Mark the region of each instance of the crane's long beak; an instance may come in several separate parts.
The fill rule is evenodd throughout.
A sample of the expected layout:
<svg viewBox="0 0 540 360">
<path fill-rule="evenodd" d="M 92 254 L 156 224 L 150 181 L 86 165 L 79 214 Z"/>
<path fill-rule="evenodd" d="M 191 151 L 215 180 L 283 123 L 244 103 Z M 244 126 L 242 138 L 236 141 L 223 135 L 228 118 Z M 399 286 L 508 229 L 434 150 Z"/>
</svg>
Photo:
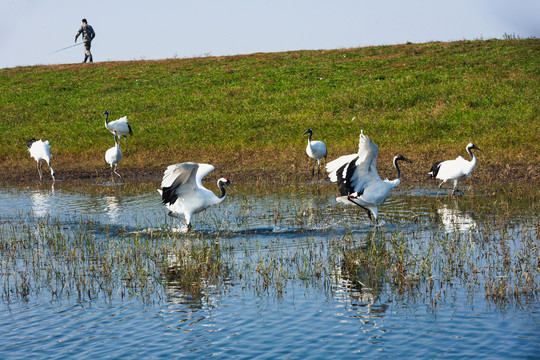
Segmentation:
<svg viewBox="0 0 540 360">
<path fill-rule="evenodd" d="M 482 150 L 474 145 L 473 146 L 472 148 L 478 150 L 478 151 L 482 151 L 483 152 Z"/>
<path fill-rule="evenodd" d="M 413 162 L 413 161 L 407 158 L 403 158 L 403 160 L 407 162 L 412 164 Z"/>
</svg>

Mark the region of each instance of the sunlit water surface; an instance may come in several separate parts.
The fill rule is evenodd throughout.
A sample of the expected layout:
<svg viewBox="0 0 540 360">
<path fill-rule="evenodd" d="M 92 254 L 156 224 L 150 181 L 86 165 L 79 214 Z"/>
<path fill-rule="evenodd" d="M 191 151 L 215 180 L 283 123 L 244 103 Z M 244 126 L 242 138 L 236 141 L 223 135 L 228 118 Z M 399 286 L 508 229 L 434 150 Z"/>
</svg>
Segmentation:
<svg viewBox="0 0 540 360">
<path fill-rule="evenodd" d="M 57 297 L 44 290 L 32 292 L 23 299 L 6 296 L 6 273 L 2 269 L 0 276 L 3 292 L 0 308 L 0 359 L 45 358 L 199 358 L 203 357 L 276 359 L 283 358 L 301 358 L 340 359 L 361 357 L 386 359 L 423 358 L 477 359 L 540 358 L 540 307 L 536 299 L 501 305 L 488 301 L 481 290 L 472 294 L 458 284 L 446 288 L 444 296 L 434 302 L 432 296 L 398 296 L 387 283 L 377 295 L 352 289 L 351 284 L 336 271 L 329 281 L 304 281 L 289 279 L 281 291 L 264 290 L 233 277 L 224 288 L 215 289 L 210 286 L 199 295 L 189 295 L 165 282 L 144 297 L 116 292 L 111 295 L 92 298 L 72 296 Z M 363 212 L 337 204 L 332 191 L 295 191 L 290 193 L 250 191 L 241 188 L 221 205 L 196 216 L 193 225 L 195 234 L 217 239 L 232 249 L 232 257 L 241 258 L 252 252 L 276 251 L 293 253 L 303 246 L 310 248 L 324 246 L 330 239 L 353 238 L 361 242 L 373 235 L 374 228 Z M 96 229 L 96 239 L 107 240 L 103 227 L 120 236 L 181 227 L 181 223 L 167 216 L 155 190 L 130 190 L 121 186 L 110 187 L 99 185 L 72 186 L 60 183 L 53 186 L 46 183 L 29 187 L 0 189 L 0 222 L 3 227 L 24 224 L 31 228 L 48 219 L 53 219 L 67 229 L 89 223 Z M 412 234 L 421 241 L 441 231 L 452 236 L 464 236 L 481 228 L 484 220 L 490 218 L 490 204 L 482 204 L 482 193 L 473 197 L 466 195 L 457 201 L 436 193 L 433 189 L 414 188 L 393 194 L 382 207 L 380 232 Z M 516 218 L 516 227 L 520 226 L 521 212 Z"/>
</svg>

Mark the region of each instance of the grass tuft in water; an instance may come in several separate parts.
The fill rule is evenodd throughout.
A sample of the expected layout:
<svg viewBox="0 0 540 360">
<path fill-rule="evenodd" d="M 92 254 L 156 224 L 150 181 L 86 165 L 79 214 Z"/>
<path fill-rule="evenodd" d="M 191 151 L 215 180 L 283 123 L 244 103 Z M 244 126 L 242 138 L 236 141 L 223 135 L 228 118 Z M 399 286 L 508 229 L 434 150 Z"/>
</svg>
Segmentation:
<svg viewBox="0 0 540 360">
<path fill-rule="evenodd" d="M 217 240 L 207 240 L 195 237 L 182 237 L 184 238 L 171 239 L 169 246 L 163 248 L 167 251 L 167 259 L 165 263 L 164 271 L 168 286 L 179 290 L 190 295 L 202 294 L 205 289 L 210 286 L 218 286 L 223 285 L 225 280 L 229 278 L 229 271 L 224 259 L 220 245 Z"/>
</svg>

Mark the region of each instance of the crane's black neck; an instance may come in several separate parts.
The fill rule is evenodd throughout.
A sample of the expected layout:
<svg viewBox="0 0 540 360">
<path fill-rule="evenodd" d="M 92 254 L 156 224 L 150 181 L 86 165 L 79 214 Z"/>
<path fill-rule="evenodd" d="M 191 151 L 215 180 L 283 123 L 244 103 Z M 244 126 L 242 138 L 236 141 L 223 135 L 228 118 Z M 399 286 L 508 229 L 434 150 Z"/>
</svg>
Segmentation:
<svg viewBox="0 0 540 360">
<path fill-rule="evenodd" d="M 467 147 L 467 151 L 471 157 L 471 161 L 473 160 L 475 156 L 473 152 L 472 151 L 472 147 Z"/>
<path fill-rule="evenodd" d="M 221 195 L 219 197 L 220 199 L 224 199 L 225 198 L 227 194 L 226 195 L 226 190 L 224 184 L 223 180 L 222 182 L 221 180 L 218 185 L 220 190 L 221 190 Z"/>
<path fill-rule="evenodd" d="M 397 172 L 397 180 L 401 180 L 401 172 L 399 167 L 398 162 L 400 159 L 398 158 L 394 158 L 393 164 Z"/>
</svg>

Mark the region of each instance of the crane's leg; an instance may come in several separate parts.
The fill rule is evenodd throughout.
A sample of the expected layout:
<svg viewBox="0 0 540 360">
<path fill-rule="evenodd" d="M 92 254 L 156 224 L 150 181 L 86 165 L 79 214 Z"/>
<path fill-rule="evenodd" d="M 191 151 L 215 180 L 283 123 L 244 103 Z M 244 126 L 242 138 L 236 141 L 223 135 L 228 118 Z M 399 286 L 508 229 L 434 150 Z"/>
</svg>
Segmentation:
<svg viewBox="0 0 540 360">
<path fill-rule="evenodd" d="M 48 164 L 50 170 L 51 176 L 53 181 L 55 181 L 54 171 L 52 167 L 51 166 L 50 161 Z"/>
<path fill-rule="evenodd" d="M 312 175 L 313 177 L 314 175 L 314 170 L 317 163 L 315 162 L 313 166 L 311 171 Z"/>
<path fill-rule="evenodd" d="M 170 217 L 184 221 L 186 224 L 186 232 L 189 232 L 191 229 L 192 225 L 190 219 L 188 222 L 188 220 L 176 215 L 171 211 L 169 211 L 168 214 Z"/>
<path fill-rule="evenodd" d="M 317 161 L 317 164 L 318 174 L 317 179 L 321 178 L 320 177 L 320 162 L 321 162 L 319 158 Z"/>
<path fill-rule="evenodd" d="M 437 195 L 439 194 L 442 189 L 443 183 L 444 185 L 445 181 L 443 181 L 439 184 L 438 189 Z"/>
<path fill-rule="evenodd" d="M 366 211 L 369 219 L 371 220 L 369 221 L 374 221 L 372 220 L 371 211 L 369 209 L 353 201 L 351 198 L 347 197 L 348 200 L 354 204 L 358 206 Z"/>
<path fill-rule="evenodd" d="M 458 189 L 457 188 L 457 180 L 455 180 L 453 186 L 454 184 L 452 194 L 450 195 L 455 196 L 456 191 L 457 192 L 462 192 Z"/>
<path fill-rule="evenodd" d="M 176 215 L 171 211 L 169 211 L 168 213 L 168 217 L 169 215 L 170 217 L 182 220 L 185 220 L 181 217 Z"/>
<path fill-rule="evenodd" d="M 44 180 L 42 179 L 42 175 L 41 162 L 38 162 L 37 167 L 38 172 L 40 181 Z"/>
<path fill-rule="evenodd" d="M 122 175 L 117 172 L 117 166 L 115 166 L 114 168 L 114 172 L 118 177 L 119 175 L 119 177 L 122 181 L 123 179 Z"/>
</svg>

